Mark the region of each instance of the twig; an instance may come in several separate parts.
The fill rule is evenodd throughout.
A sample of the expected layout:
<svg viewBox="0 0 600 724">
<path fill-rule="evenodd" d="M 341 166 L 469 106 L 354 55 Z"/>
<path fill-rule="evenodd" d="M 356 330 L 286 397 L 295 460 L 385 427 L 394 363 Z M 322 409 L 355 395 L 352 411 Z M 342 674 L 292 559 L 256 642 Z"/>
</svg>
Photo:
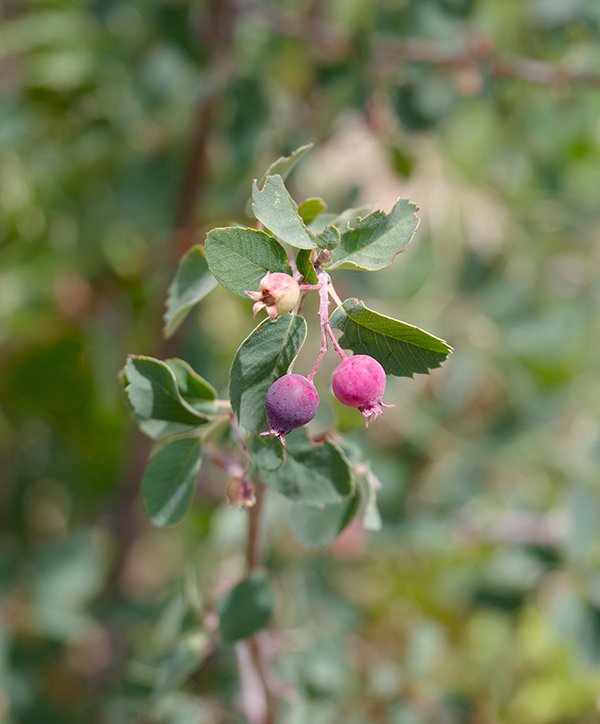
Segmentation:
<svg viewBox="0 0 600 724">
<path fill-rule="evenodd" d="M 256 635 L 247 641 L 238 645 L 238 661 L 242 686 L 242 701 L 246 716 L 252 724 L 273 724 L 274 720 L 273 705 L 273 700 L 263 658 L 260 635 Z M 246 550 L 246 565 L 248 572 L 261 564 L 261 549 L 260 528 L 261 516 L 266 491 L 263 483 L 256 481 L 255 485 L 256 501 L 255 505 L 248 509 L 248 520 Z"/>
<path fill-rule="evenodd" d="M 545 61 L 514 54 L 504 54 L 498 51 L 489 38 L 479 35 L 466 39 L 459 49 L 445 46 L 436 41 L 420 38 L 393 38 L 379 35 L 373 37 L 371 64 L 376 70 L 395 68 L 397 64 L 404 61 L 451 68 L 460 68 L 486 65 L 492 75 L 498 78 L 515 78 L 535 84 L 550 87 L 600 87 L 600 73 L 591 71 L 579 71 Z M 253 15 L 262 23 L 278 34 L 301 38 L 310 43 L 313 48 L 326 49 L 327 56 L 339 60 L 351 54 L 355 46 L 350 35 L 321 20 L 284 11 L 278 8 L 247 0 L 233 0 L 246 17 Z"/>
</svg>

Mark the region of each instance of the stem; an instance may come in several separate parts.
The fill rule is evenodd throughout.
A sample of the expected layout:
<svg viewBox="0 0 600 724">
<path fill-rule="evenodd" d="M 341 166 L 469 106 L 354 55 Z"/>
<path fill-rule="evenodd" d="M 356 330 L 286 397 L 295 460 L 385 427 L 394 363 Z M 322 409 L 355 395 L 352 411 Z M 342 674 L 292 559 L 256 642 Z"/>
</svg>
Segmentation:
<svg viewBox="0 0 600 724">
<path fill-rule="evenodd" d="M 319 313 L 321 320 L 321 325 L 326 331 L 330 338 L 334 348 L 343 362 L 348 357 L 337 341 L 335 337 L 329 321 L 329 312 L 328 314 L 329 299 L 328 295 L 332 289 L 335 293 L 332 286 L 330 277 L 326 272 L 320 271 L 319 276 L 322 281 L 322 288 L 320 291 L 321 303 Z"/>
<path fill-rule="evenodd" d="M 239 643 L 237 647 L 237 654 L 242 686 L 242 703 L 245 715 L 251 724 L 274 724 L 273 698 L 264 661 L 260 635 L 255 635 L 246 642 Z M 256 502 L 254 506 L 248 509 L 248 520 L 246 550 L 246 567 L 249 571 L 261 565 L 261 516 L 266 490 L 262 482 L 256 481 L 255 486 Z"/>
<path fill-rule="evenodd" d="M 334 348 L 342 360 L 345 360 L 347 356 L 337 341 L 333 333 L 329 320 L 329 294 L 341 305 L 341 301 L 333 288 L 330 277 L 326 272 L 320 271 L 319 276 L 320 281 L 318 285 L 301 285 L 301 289 L 313 290 L 318 288 L 320 301 L 318 314 L 319 314 L 321 330 L 321 346 L 316 360 L 312 370 L 307 379 L 312 382 L 318 370 L 323 358 L 327 351 L 328 345 L 327 337 L 329 336 Z"/>
</svg>

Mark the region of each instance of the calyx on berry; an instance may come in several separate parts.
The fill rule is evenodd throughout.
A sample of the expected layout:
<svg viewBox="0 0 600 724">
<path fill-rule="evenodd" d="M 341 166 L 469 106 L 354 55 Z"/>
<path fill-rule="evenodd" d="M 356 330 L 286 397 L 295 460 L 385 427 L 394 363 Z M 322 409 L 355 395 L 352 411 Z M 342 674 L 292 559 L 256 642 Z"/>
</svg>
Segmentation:
<svg viewBox="0 0 600 724">
<path fill-rule="evenodd" d="M 290 275 L 278 272 L 272 272 L 265 275 L 261 280 L 259 286 L 259 291 L 252 291 L 246 290 L 245 294 L 255 301 L 252 314 L 256 315 L 261 309 L 265 309 L 271 319 L 275 319 L 278 315 L 290 312 L 298 302 L 300 291 L 297 281 Z"/>
</svg>

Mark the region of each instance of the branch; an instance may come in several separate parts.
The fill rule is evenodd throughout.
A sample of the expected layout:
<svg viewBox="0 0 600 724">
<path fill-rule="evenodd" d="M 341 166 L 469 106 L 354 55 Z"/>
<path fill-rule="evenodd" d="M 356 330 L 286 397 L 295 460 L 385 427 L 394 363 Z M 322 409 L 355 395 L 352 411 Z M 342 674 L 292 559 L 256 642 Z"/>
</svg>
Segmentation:
<svg viewBox="0 0 600 724">
<path fill-rule="evenodd" d="M 243 710 L 250 724 L 274 724 L 273 697 L 264 662 L 261 636 L 257 635 L 244 642 L 239 643 L 236 648 L 242 689 L 241 695 Z M 263 483 L 257 480 L 255 485 L 256 497 L 256 502 L 254 506 L 248 509 L 248 519 L 246 553 L 246 566 L 248 571 L 259 566 L 261 562 L 261 534 L 260 523 L 266 489 Z"/>
<path fill-rule="evenodd" d="M 446 47 L 438 42 L 417 38 L 408 38 L 396 40 L 383 40 L 375 44 L 376 50 L 374 60 L 378 67 L 393 68 L 399 61 L 414 62 L 436 66 L 459 69 L 480 66 L 486 66 L 492 75 L 498 78 L 514 77 L 535 84 L 551 87 L 586 86 L 595 87 L 600 86 L 600 73 L 576 71 L 563 66 L 515 54 L 504 54 L 497 52 L 492 41 L 488 38 L 481 36 L 474 36 L 459 49 Z"/>
<path fill-rule="evenodd" d="M 490 39 L 480 35 L 475 35 L 465 41 L 460 49 L 445 46 L 437 41 L 420 38 L 408 38 L 396 39 L 380 35 L 373 37 L 371 64 L 379 73 L 381 69 L 393 70 L 399 62 L 414 62 L 449 68 L 466 68 L 486 65 L 492 75 L 498 78 L 512 77 L 531 83 L 548 87 L 600 87 L 600 73 L 591 71 L 579 71 L 567 68 L 562 65 L 514 54 L 499 53 Z M 311 48 L 333 60 L 344 59 L 354 52 L 355 45 L 351 35 L 318 18 L 304 16 L 251 0 L 232 0 L 246 17 L 254 15 L 260 22 L 278 34 L 301 39 L 309 43 Z"/>
</svg>

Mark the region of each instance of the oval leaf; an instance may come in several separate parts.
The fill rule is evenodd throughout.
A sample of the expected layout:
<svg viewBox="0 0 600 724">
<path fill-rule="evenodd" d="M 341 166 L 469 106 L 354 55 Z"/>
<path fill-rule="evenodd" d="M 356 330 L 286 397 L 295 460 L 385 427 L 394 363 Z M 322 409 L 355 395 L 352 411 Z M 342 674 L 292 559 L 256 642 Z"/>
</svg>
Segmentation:
<svg viewBox="0 0 600 724">
<path fill-rule="evenodd" d="M 218 603 L 217 608 L 220 618 L 219 627 L 222 638 L 226 641 L 233 642 L 250 637 L 267 625 L 272 616 L 274 608 L 274 594 L 269 580 L 264 572 L 260 570 L 254 570 L 249 573 L 247 577 L 226 594 Z"/>
<path fill-rule="evenodd" d="M 280 272 L 292 274 L 292 270 L 288 263 L 285 249 L 274 239 L 266 233 L 254 229 L 238 227 L 226 227 L 212 230 L 207 236 L 205 244 L 205 252 L 209 269 L 220 284 L 231 293 L 247 299 L 245 290 L 258 290 L 260 281 L 267 272 Z"/>
<path fill-rule="evenodd" d="M 324 505 L 341 501 L 353 493 L 352 475 L 348 463 L 339 449 L 330 441 L 315 443 L 309 440 L 305 432 L 300 430 L 286 436 L 286 447 L 284 463 L 279 469 L 269 470 L 263 467 L 258 469 L 263 482 L 277 490 L 290 499 L 310 505 Z"/>
<path fill-rule="evenodd" d="M 260 181 L 261 187 L 264 183 L 267 176 L 280 175 L 284 180 L 292 170 L 296 164 L 308 151 L 312 149 L 314 145 L 312 142 L 301 146 L 287 156 L 283 156 L 279 158 L 270 165 Z"/>
<path fill-rule="evenodd" d="M 230 372 L 230 394 L 231 404 L 241 425 L 248 431 L 259 432 L 266 429 L 266 420 L 264 406 L 266 393 L 271 384 L 278 378 L 287 373 L 304 342 L 306 335 L 306 321 L 298 315 L 287 314 L 276 318 L 273 322 L 267 318 L 246 338 L 236 353 Z"/>
<path fill-rule="evenodd" d="M 279 175 L 268 176 L 261 191 L 255 182 L 252 189 L 252 206 L 255 217 L 281 241 L 300 249 L 308 249 L 315 248 L 316 244 L 301 218 L 297 206 L 284 185 L 283 179 Z"/>
<path fill-rule="evenodd" d="M 332 326 L 344 332 L 339 340 L 341 346 L 350 349 L 355 353 L 369 355 L 381 363 L 387 374 L 411 377 L 417 373 L 428 373 L 429 369 L 440 367 L 442 362 L 454 351 L 445 341 L 434 336 L 419 328 L 375 312 L 366 307 L 363 302 L 356 299 L 349 299 L 336 309 L 330 320 Z"/>
<path fill-rule="evenodd" d="M 411 242 L 420 221 L 416 214 L 417 207 L 409 201 L 400 199 L 388 214 L 380 210 L 375 211 L 364 218 L 359 218 L 342 234 L 340 244 L 332 252 L 331 262 L 325 266 L 330 270 L 344 267 L 355 268 L 372 271 L 381 269 L 390 265 L 397 254 L 404 250 Z"/>
<path fill-rule="evenodd" d="M 216 287 L 217 281 L 210 272 L 201 246 L 193 246 L 181 260 L 174 279 L 169 288 L 167 297 L 166 310 L 164 317 L 164 333 L 166 337 L 171 337 L 194 306 Z"/>
<path fill-rule="evenodd" d="M 207 422 L 208 418 L 197 411 L 183 399 L 179 391 L 174 373 L 164 362 L 150 357 L 131 355 L 126 363 L 125 372 L 126 391 L 132 408 L 139 420 L 145 421 L 150 420 L 154 421 L 169 422 L 192 426 L 200 425 Z"/>
<path fill-rule="evenodd" d="M 201 444 L 198 439 L 187 438 L 173 441 L 162 448 L 151 458 L 145 472 L 142 483 L 142 496 L 146 510 L 153 523 L 158 526 L 176 524 L 185 514 L 190 504 L 201 463 Z"/>
</svg>

